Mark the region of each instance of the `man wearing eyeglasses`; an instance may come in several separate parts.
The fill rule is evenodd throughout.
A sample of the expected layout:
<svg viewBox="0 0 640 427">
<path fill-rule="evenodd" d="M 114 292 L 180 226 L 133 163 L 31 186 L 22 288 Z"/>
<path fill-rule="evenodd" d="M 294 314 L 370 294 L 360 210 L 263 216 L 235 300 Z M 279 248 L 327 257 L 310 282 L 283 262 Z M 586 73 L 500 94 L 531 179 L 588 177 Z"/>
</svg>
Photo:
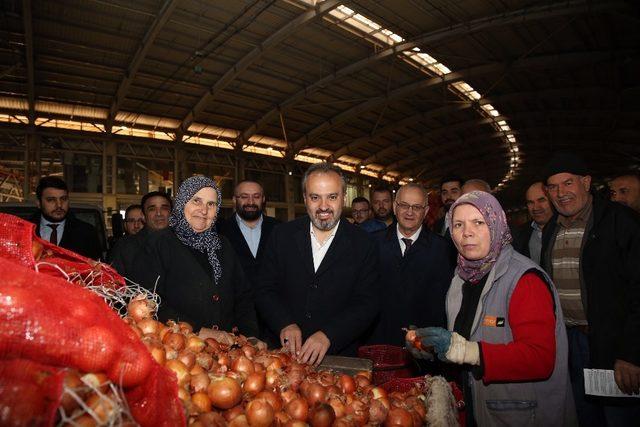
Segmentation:
<svg viewBox="0 0 640 427">
<path fill-rule="evenodd" d="M 359 196 L 359 197 L 354 198 L 351 205 L 352 209 L 351 213 L 352 213 L 353 222 L 355 225 L 359 225 L 365 222 L 370 218 L 371 210 L 370 204 L 368 200 L 364 197 Z"/>
<path fill-rule="evenodd" d="M 404 345 L 404 333 L 401 329 L 413 325 L 426 324 L 436 326 L 446 326 L 445 302 L 446 294 L 453 275 L 453 266 L 449 246 L 445 239 L 428 230 L 422 223 L 428 211 L 426 190 L 419 184 L 411 183 L 400 187 L 393 204 L 393 209 L 398 223 L 374 234 L 378 239 L 382 294 L 381 299 L 384 303 L 368 341 L 372 344 Z"/>
<path fill-rule="evenodd" d="M 129 206 L 125 211 L 124 228 L 126 235 L 136 235 L 144 227 L 145 221 L 142 206 L 138 204 L 134 204 Z"/>
</svg>

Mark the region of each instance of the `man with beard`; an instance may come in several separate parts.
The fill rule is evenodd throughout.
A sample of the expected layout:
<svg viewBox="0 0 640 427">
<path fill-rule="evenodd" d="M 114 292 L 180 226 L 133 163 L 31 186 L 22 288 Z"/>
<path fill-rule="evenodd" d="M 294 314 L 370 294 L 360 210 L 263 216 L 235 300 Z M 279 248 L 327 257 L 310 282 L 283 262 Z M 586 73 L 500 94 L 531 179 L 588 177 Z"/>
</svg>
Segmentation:
<svg viewBox="0 0 640 427">
<path fill-rule="evenodd" d="M 278 226 L 270 236 L 257 280 L 256 305 L 267 324 L 269 334 L 267 338 L 270 344 L 283 346 L 304 363 L 319 364 L 327 353 L 354 356 L 364 333 L 373 320 L 379 308 L 378 285 L 378 259 L 375 241 L 367 232 L 341 218 L 346 194 L 346 185 L 340 168 L 327 163 L 319 163 L 311 166 L 304 175 L 302 183 L 303 196 L 308 215 Z"/>
<path fill-rule="evenodd" d="M 264 215 L 265 199 L 263 187 L 258 182 L 246 180 L 241 182 L 235 187 L 233 199 L 235 209 L 235 213 L 232 217 L 218 223 L 218 232 L 227 237 L 234 248 L 248 280 L 253 283 L 258 273 L 259 264 L 269 235 L 275 225 L 279 223 L 275 218 Z"/>
<path fill-rule="evenodd" d="M 69 210 L 69 198 L 67 185 L 60 177 L 48 176 L 41 179 L 36 189 L 37 203 L 39 212 L 30 219 L 36 226 L 36 234 L 43 239 L 84 256 L 97 260 L 102 256 L 100 245 L 97 238 L 97 232 L 93 226 L 76 218 Z"/>
<path fill-rule="evenodd" d="M 441 182 L 440 189 L 440 194 L 443 204 L 445 212 L 446 213 L 454 202 L 462 195 L 462 189 L 461 189 L 463 182 L 462 178 L 455 176 L 445 177 Z M 434 224 L 434 232 L 450 240 L 450 238 L 445 220 L 445 214 Z"/>
<path fill-rule="evenodd" d="M 528 257 L 539 264 L 542 245 L 542 235 L 544 227 L 550 220 L 554 213 L 553 209 L 544 189 L 544 184 L 541 182 L 536 182 L 528 188 L 525 195 L 527 208 L 532 221 L 527 223 L 515 230 L 512 244 L 515 250 Z"/>
<path fill-rule="evenodd" d="M 388 187 L 381 186 L 374 189 L 371 198 L 371 208 L 374 216 L 360 225 L 365 230 L 371 233 L 385 229 L 390 225 L 394 223 L 395 219 L 393 215 L 392 204 L 393 197 L 392 192 Z"/>
</svg>

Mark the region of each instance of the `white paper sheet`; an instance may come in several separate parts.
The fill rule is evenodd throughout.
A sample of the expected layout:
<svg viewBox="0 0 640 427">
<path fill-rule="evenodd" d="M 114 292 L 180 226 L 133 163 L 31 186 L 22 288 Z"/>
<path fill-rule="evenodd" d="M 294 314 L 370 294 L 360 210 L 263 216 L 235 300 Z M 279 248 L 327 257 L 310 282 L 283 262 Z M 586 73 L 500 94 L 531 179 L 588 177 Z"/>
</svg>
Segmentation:
<svg viewBox="0 0 640 427">
<path fill-rule="evenodd" d="M 640 398 L 640 394 L 628 395 L 622 392 L 618 387 L 615 381 L 613 370 L 591 369 L 584 369 L 585 394 L 591 395 L 611 397 L 631 397 Z"/>
</svg>

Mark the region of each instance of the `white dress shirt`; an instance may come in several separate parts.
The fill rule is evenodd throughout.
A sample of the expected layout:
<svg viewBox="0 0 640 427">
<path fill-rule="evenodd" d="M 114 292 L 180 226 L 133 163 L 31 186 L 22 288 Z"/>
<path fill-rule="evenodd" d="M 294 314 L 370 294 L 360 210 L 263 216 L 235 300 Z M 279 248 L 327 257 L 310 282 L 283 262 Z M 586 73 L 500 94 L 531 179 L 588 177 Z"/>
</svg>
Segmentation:
<svg viewBox="0 0 640 427">
<path fill-rule="evenodd" d="M 402 239 L 407 237 L 402 234 L 399 229 L 399 225 L 396 225 L 397 238 L 398 238 L 400 246 L 401 252 L 404 257 L 404 254 L 406 250 L 406 244 Z M 418 230 L 412 235 L 408 238 L 412 240 L 412 245 L 417 239 L 422 229 L 421 225 Z"/>
<path fill-rule="evenodd" d="M 236 212 L 235 216 L 240 230 L 244 238 L 247 243 L 252 254 L 254 258 L 256 258 L 261 236 L 261 231 L 263 220 L 262 214 L 254 227 L 250 227 Z"/>
<path fill-rule="evenodd" d="M 40 227 L 39 231 L 40 233 L 40 237 L 44 240 L 49 241 L 52 232 L 52 228 L 47 225 L 50 224 L 58 224 L 57 231 L 57 240 L 56 245 L 59 245 L 63 235 L 66 221 L 66 219 L 61 222 L 55 222 L 46 220 L 43 216 L 41 216 L 40 223 Z"/>
<path fill-rule="evenodd" d="M 340 222 L 337 223 L 329 237 L 322 243 L 319 242 L 314 231 L 313 225 L 311 222 L 310 225 L 311 246 L 313 257 L 314 269 L 317 273 L 318 268 L 322 262 L 334 238 L 339 226 Z"/>
</svg>

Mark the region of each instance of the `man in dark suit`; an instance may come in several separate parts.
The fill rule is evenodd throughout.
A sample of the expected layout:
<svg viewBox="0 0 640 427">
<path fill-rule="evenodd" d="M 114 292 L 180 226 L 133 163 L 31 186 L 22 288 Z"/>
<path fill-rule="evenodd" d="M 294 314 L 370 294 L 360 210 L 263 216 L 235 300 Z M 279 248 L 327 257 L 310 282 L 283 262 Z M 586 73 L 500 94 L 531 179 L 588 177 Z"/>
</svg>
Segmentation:
<svg viewBox="0 0 640 427">
<path fill-rule="evenodd" d="M 542 245 L 542 235 L 544 227 L 552 218 L 554 211 L 545 191 L 543 182 L 536 182 L 527 189 L 525 196 L 527 209 L 532 221 L 524 224 L 514 230 L 512 247 L 517 251 L 530 258 L 540 265 L 540 260 Z"/>
<path fill-rule="evenodd" d="M 41 179 L 36 189 L 37 205 L 40 211 L 30 219 L 36 224 L 36 234 L 45 240 L 89 258 L 97 260 L 102 256 L 101 249 L 96 229 L 91 225 L 76 218 L 69 210 L 69 198 L 67 185 L 60 177 L 48 176 Z"/>
<path fill-rule="evenodd" d="M 257 281 L 256 304 L 271 333 L 271 343 L 278 342 L 305 363 L 319 364 L 326 354 L 354 355 L 366 329 L 370 326 L 379 308 L 378 285 L 378 259 L 375 241 L 367 232 L 341 218 L 346 194 L 346 185 L 340 169 L 327 163 L 319 163 L 311 166 L 306 172 L 302 183 L 304 199 L 308 215 L 276 227 L 269 238 Z"/>
<path fill-rule="evenodd" d="M 138 267 L 146 247 L 149 234 L 155 232 L 162 230 L 168 227 L 168 221 L 173 205 L 172 201 L 168 194 L 160 191 L 153 191 L 144 195 L 141 200 L 142 211 L 144 218 L 144 227 L 136 233 L 125 236 L 117 241 L 110 252 L 108 260 L 115 269 L 124 277 L 136 283 L 144 283 L 143 277 L 139 277 L 137 273 L 141 271 Z"/>
<path fill-rule="evenodd" d="M 275 218 L 264 215 L 265 198 L 263 188 L 259 183 L 249 180 L 240 182 L 235 188 L 233 199 L 235 207 L 235 213 L 232 217 L 218 223 L 218 232 L 228 238 L 237 254 L 248 281 L 253 282 L 258 274 L 259 263 L 262 257 L 267 240 L 274 226 L 279 223 Z"/>
<path fill-rule="evenodd" d="M 384 303 L 368 341 L 373 344 L 387 344 L 401 346 L 405 343 L 405 334 L 401 329 L 410 325 L 425 325 L 446 327 L 445 299 L 453 274 L 454 267 L 449 246 L 445 239 L 429 231 L 422 225 L 428 210 L 426 189 L 418 184 L 411 183 L 403 186 L 398 190 L 394 203 L 394 212 L 397 219 L 397 223 L 374 235 L 378 238 L 379 250 L 381 297 Z"/>
</svg>

